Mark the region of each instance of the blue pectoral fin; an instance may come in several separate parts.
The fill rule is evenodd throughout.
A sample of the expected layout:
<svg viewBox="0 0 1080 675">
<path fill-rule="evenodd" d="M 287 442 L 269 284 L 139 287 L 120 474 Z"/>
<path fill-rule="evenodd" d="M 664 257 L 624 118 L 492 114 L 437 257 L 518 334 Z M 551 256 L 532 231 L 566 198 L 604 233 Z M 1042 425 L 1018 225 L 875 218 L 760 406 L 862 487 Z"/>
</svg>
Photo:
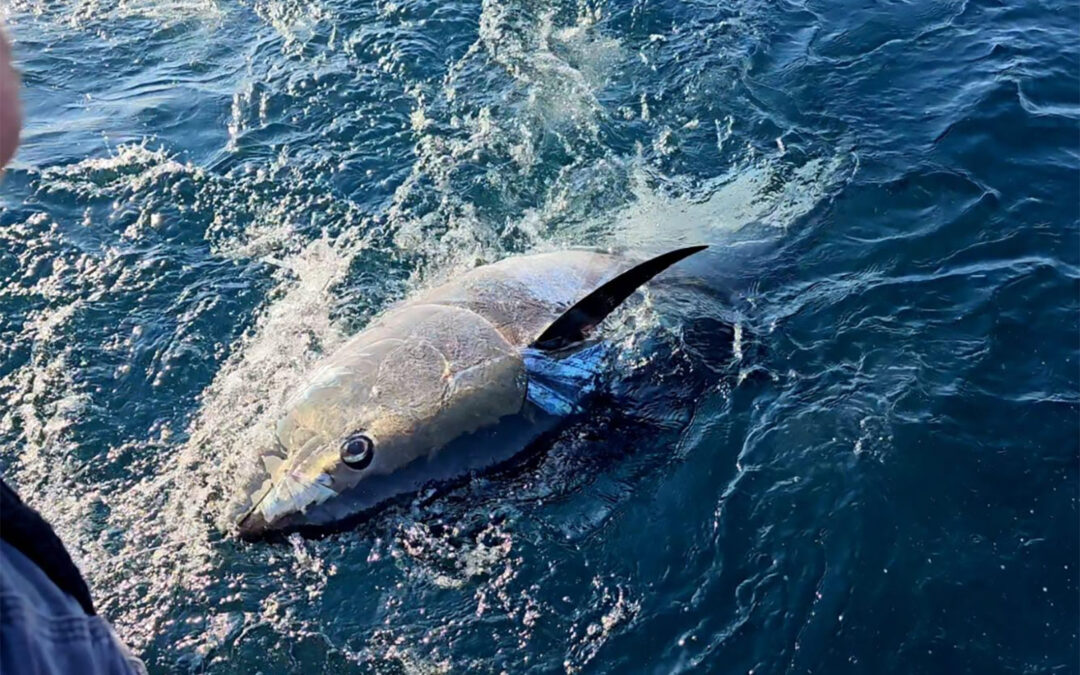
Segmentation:
<svg viewBox="0 0 1080 675">
<path fill-rule="evenodd" d="M 580 411 L 583 401 L 599 387 L 601 375 L 605 370 L 605 364 L 612 350 L 609 345 L 595 344 L 565 355 L 555 355 L 538 349 L 526 349 L 523 353 L 528 376 L 527 399 L 549 414 L 564 416 Z"/>
</svg>

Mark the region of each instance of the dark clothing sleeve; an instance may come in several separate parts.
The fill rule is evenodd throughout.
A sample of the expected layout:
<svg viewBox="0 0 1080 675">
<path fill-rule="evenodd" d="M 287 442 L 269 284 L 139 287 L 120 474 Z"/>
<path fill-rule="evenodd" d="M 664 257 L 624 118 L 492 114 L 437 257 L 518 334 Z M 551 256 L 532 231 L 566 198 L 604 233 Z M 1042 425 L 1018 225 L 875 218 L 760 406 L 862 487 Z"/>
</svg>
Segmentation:
<svg viewBox="0 0 1080 675">
<path fill-rule="evenodd" d="M 73 597 L 88 615 L 96 614 L 88 587 L 64 546 L 51 527 L 37 512 L 25 504 L 7 484 L 0 479 L 0 538 L 18 550 L 32 562 L 61 590 Z"/>
<path fill-rule="evenodd" d="M 126 675 L 145 673 L 145 667 L 119 640 L 107 622 L 95 613 L 85 582 L 52 529 L 38 514 L 14 497 L 17 503 L 8 499 L 15 494 L 3 484 L 4 498 L 0 509 L 0 673 L 7 675 L 67 675 L 71 673 Z"/>
</svg>

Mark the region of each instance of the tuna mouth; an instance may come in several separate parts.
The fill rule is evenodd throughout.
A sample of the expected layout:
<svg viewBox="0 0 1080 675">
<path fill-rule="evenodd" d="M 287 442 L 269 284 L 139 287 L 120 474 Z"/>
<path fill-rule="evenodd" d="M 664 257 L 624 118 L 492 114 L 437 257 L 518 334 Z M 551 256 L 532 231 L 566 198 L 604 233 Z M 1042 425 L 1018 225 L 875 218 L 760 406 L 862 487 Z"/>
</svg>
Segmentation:
<svg viewBox="0 0 1080 675">
<path fill-rule="evenodd" d="M 241 539 L 248 540 L 252 540 L 260 538 L 266 535 L 270 530 L 269 525 L 260 512 L 253 508 L 238 521 L 238 534 Z"/>
<path fill-rule="evenodd" d="M 339 495 L 332 487 L 333 480 L 330 475 L 323 473 L 309 483 L 305 483 L 301 477 L 290 472 L 284 474 L 255 502 L 251 508 L 238 522 L 239 535 L 245 539 L 258 538 L 281 526 L 294 521 L 310 507 L 324 502 Z"/>
<path fill-rule="evenodd" d="M 271 487 L 262 491 L 261 496 L 254 500 L 252 506 L 237 520 L 238 534 L 241 539 L 250 540 L 256 539 L 265 535 L 271 530 L 269 522 L 265 519 L 261 508 L 269 495 L 274 491 Z"/>
</svg>

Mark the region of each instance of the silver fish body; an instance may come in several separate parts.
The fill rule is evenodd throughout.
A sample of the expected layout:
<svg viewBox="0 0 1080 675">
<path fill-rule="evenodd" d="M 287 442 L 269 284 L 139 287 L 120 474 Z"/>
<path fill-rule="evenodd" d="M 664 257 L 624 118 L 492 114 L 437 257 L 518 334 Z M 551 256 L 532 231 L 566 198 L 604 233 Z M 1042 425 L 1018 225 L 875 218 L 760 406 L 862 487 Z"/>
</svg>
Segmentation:
<svg viewBox="0 0 1080 675">
<path fill-rule="evenodd" d="M 458 478 L 507 460 L 555 424 L 588 386 L 589 367 L 574 365 L 587 374 L 576 382 L 572 377 L 562 386 L 530 382 L 530 373 L 550 367 L 549 356 L 529 348 L 540 334 L 577 302 L 634 265 L 627 258 L 591 251 L 567 251 L 510 258 L 471 270 L 452 281 L 420 293 L 382 314 L 317 367 L 276 425 L 276 446 L 263 453 L 267 479 L 250 496 L 251 508 L 239 522 L 240 536 L 257 537 L 267 532 L 333 524 L 430 483 Z M 549 404 L 526 406 L 530 395 Z"/>
</svg>

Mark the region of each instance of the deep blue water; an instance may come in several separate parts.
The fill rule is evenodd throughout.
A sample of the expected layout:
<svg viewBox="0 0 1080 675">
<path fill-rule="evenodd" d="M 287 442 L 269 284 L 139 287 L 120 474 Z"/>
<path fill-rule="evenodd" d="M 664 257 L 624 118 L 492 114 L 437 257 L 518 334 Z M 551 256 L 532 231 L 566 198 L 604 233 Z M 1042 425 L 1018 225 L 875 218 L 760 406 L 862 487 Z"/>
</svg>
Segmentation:
<svg viewBox="0 0 1080 675">
<path fill-rule="evenodd" d="M 156 672 L 1078 673 L 1080 382 L 1080 6 L 1066 0 L 625 2 L 250 0 L 5 0 L 6 19 L 24 81 L 25 141 L 0 190 L 0 472 L 55 523 L 84 569 L 103 611 Z M 220 530 L 232 489 L 263 429 L 310 364 L 392 301 L 468 266 L 514 253 L 582 245 L 658 248 L 705 240 L 713 250 L 610 328 L 622 352 L 616 392 L 519 468 L 382 512 L 352 531 L 317 540 L 240 544 Z M 739 323 L 741 353 L 723 351 L 722 321 Z"/>
</svg>

